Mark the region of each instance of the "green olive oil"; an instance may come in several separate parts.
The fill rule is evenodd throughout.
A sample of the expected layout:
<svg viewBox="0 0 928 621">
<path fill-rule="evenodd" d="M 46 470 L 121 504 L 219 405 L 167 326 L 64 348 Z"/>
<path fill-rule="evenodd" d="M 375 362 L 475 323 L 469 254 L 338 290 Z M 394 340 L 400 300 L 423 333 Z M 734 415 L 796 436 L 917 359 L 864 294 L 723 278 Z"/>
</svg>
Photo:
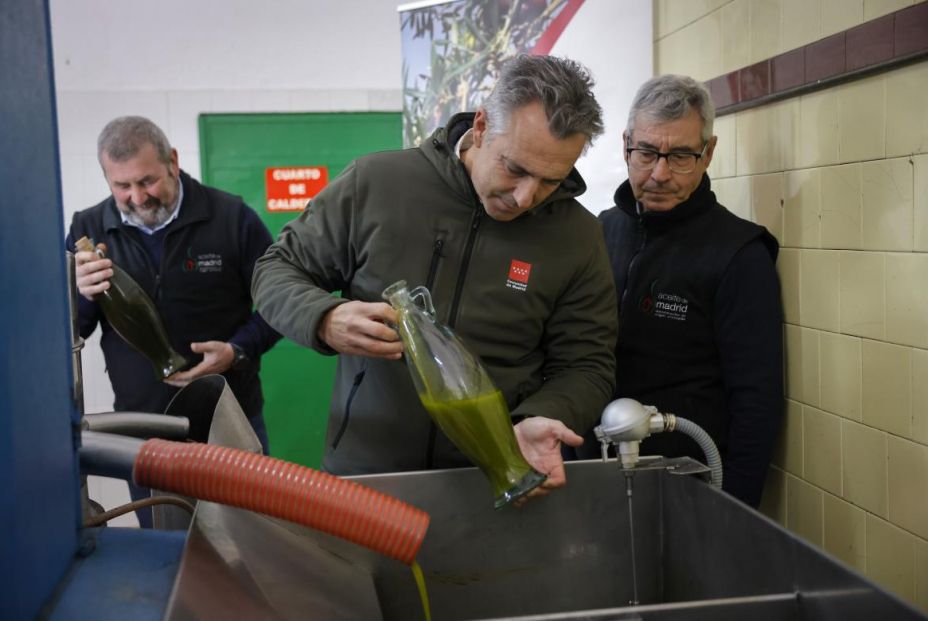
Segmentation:
<svg viewBox="0 0 928 621">
<path fill-rule="evenodd" d="M 414 561 L 411 566 L 411 569 L 416 582 L 426 621 L 431 621 L 430 606 L 423 573 L 421 567 L 417 561 Z"/>
<path fill-rule="evenodd" d="M 471 399 L 444 401 L 439 402 L 420 394 L 420 399 L 436 423 L 448 437 L 452 438 L 459 449 L 476 465 L 482 470 L 490 481 L 497 499 L 504 496 L 522 483 L 527 475 L 536 474 L 523 457 L 516 441 L 506 403 L 501 392 L 497 390 Z M 542 474 L 540 479 L 520 496 L 545 479 Z"/>
</svg>

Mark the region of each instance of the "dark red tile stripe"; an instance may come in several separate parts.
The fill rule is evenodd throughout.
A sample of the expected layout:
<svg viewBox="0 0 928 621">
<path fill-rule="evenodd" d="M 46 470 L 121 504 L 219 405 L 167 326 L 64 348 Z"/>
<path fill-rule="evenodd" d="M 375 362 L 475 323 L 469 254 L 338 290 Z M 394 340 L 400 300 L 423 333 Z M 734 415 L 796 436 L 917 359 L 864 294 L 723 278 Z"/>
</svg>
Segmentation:
<svg viewBox="0 0 928 621">
<path fill-rule="evenodd" d="M 739 71 L 739 78 L 741 97 L 741 101 L 747 101 L 759 98 L 770 94 L 770 61 L 766 60 L 746 68 Z"/>
<path fill-rule="evenodd" d="M 845 38 L 845 33 L 841 32 L 805 46 L 804 50 L 805 68 L 805 84 L 812 83 L 844 73 L 846 69 L 845 58 L 846 53 Z"/>
<path fill-rule="evenodd" d="M 732 105 L 740 102 L 739 78 L 737 72 L 733 72 L 708 81 L 706 84 L 716 106 L 719 108 Z"/>
<path fill-rule="evenodd" d="M 894 31 L 895 57 L 905 56 L 928 49 L 928 1 L 917 5 L 903 9 L 895 13 L 895 27 Z"/>
<path fill-rule="evenodd" d="M 893 57 L 894 45 L 894 16 L 890 14 L 846 31 L 846 62 L 848 71 L 859 69 L 887 61 Z"/>
<path fill-rule="evenodd" d="M 863 71 L 870 73 L 889 69 L 898 65 L 928 56 L 928 0 L 744 68 L 721 75 L 706 82 L 719 114 L 751 107 L 768 101 L 813 90 L 843 79 L 851 73 Z"/>
<path fill-rule="evenodd" d="M 800 86 L 804 83 L 805 70 L 803 49 L 799 48 L 774 57 L 771 61 L 772 84 L 771 92 L 779 92 Z"/>
</svg>

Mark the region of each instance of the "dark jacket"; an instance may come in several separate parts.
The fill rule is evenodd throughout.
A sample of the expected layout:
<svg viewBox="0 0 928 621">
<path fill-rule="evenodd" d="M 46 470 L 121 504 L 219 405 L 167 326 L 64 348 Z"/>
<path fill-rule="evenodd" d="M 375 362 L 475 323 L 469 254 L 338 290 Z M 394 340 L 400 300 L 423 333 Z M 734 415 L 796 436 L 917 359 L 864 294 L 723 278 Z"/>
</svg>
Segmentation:
<svg viewBox="0 0 928 621">
<path fill-rule="evenodd" d="M 173 347 L 194 365 L 203 357 L 190 351 L 190 342 L 215 340 L 232 342 L 241 347 L 250 358 L 247 363 L 229 370 L 224 374 L 247 416 L 261 415 L 263 400 L 259 378 L 260 356 L 280 338 L 252 309 L 250 283 L 255 261 L 271 243 L 270 233 L 258 217 L 240 198 L 202 185 L 182 171 L 183 198 L 178 219 L 168 225 L 164 238 L 162 260 L 157 266 L 141 238 L 145 234 L 134 227 L 123 224 L 112 196 L 95 206 L 74 214 L 66 246 L 73 251 L 75 240 L 85 236 L 107 245 L 107 256 L 134 278 L 151 297 L 161 314 Z M 88 337 L 99 323 L 102 329 L 101 344 L 115 397 L 114 410 L 121 411 L 163 412 L 177 389 L 156 380 L 150 363 L 117 335 L 105 319 L 99 306 L 79 295 L 80 336 Z"/>
<path fill-rule="evenodd" d="M 302 215 L 285 227 L 278 240 L 256 266 L 253 293 L 262 314 L 287 337 L 319 351 L 332 353 L 316 334 L 324 313 L 349 299 L 380 303 L 382 290 L 399 279 L 430 289 L 439 320 L 452 326 L 469 348 L 481 358 L 515 416 L 538 415 L 561 420 L 574 429 L 582 429 L 597 419 L 612 394 L 614 381 L 615 298 L 602 233 L 595 218 L 574 199 L 586 186 L 575 170 L 545 203 L 509 223 L 487 217 L 461 161 L 454 155 L 454 140 L 473 122 L 471 114 L 455 116 L 448 125 L 453 138 L 440 128 L 418 148 L 368 155 L 355 161 L 317 197 Z M 333 473 L 350 474 L 467 465 L 466 459 L 435 429 L 419 400 L 404 362 L 341 354 L 331 406 L 324 467 Z M 516 261 L 531 264 L 526 284 L 510 276 Z M 331 296 L 330 291 L 341 291 L 341 298 Z"/>
<path fill-rule="evenodd" d="M 782 318 L 778 281 L 774 265 L 779 245 L 765 228 L 733 215 L 716 201 L 707 175 L 692 196 L 670 211 L 637 213 L 636 201 L 627 180 L 615 193 L 616 207 L 600 214 L 611 258 L 619 304 L 619 335 L 617 343 L 617 396 L 630 397 L 694 421 L 711 435 L 723 456 L 724 488 L 755 507 L 759 502 L 766 471 L 781 423 L 783 407 L 782 358 Z M 669 456 L 690 455 L 704 462 L 699 446 L 678 432 L 653 435 L 642 443 L 642 452 Z"/>
</svg>

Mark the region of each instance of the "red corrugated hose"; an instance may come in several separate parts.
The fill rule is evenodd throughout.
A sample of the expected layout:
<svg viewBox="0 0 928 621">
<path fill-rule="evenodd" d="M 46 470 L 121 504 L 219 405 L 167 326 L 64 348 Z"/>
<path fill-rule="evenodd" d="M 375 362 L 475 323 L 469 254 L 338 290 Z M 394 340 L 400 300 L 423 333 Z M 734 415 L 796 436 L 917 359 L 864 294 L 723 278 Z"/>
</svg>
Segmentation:
<svg viewBox="0 0 928 621">
<path fill-rule="evenodd" d="M 413 563 L 431 519 L 424 511 L 370 488 L 304 466 L 242 450 L 208 444 L 177 442 L 151 438 L 143 444 L 134 463 L 133 478 L 138 485 L 255 511 L 310 527 L 361 545 L 407 564 Z"/>
</svg>

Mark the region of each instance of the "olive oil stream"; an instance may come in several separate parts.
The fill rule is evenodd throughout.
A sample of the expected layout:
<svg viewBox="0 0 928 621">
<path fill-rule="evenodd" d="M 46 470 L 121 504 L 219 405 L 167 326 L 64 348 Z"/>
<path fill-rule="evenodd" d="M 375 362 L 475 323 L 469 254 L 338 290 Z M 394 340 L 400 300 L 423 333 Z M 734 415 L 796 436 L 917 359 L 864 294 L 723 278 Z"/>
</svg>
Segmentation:
<svg viewBox="0 0 928 621">
<path fill-rule="evenodd" d="M 412 562 L 411 569 L 416 582 L 426 621 L 431 621 L 430 606 L 423 573 L 421 567 L 417 561 Z"/>
</svg>

